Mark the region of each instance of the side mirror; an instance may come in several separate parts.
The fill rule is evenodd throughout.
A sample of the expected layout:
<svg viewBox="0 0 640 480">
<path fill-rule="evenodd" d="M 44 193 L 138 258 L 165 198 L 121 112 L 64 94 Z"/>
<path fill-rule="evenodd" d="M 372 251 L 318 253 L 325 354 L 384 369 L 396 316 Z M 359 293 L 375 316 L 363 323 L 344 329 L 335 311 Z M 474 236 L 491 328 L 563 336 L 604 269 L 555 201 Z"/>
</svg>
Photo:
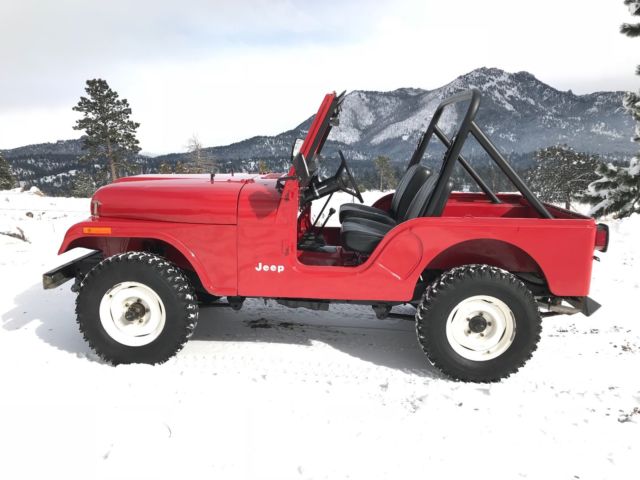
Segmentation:
<svg viewBox="0 0 640 480">
<path fill-rule="evenodd" d="M 298 154 L 299 154 L 304 141 L 303 139 L 297 138 L 294 142 L 292 146 L 291 157 L 291 162 L 293 163 Z"/>
</svg>

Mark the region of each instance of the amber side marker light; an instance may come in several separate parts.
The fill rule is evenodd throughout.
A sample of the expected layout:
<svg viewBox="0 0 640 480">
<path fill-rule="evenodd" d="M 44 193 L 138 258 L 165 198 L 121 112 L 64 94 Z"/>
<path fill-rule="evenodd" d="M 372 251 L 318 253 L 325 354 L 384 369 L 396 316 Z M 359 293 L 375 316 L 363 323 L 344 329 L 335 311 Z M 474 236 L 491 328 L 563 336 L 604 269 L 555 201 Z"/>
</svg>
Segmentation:
<svg viewBox="0 0 640 480">
<path fill-rule="evenodd" d="M 83 233 L 86 234 L 98 234 L 109 235 L 113 232 L 112 231 L 111 227 L 83 227 Z"/>
</svg>

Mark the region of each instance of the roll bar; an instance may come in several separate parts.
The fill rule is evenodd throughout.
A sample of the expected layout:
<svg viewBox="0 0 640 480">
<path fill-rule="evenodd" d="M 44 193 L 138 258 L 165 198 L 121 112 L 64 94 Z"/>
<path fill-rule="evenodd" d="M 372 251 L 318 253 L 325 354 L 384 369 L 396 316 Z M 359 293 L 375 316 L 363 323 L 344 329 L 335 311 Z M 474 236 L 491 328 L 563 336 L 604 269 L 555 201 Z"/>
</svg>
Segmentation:
<svg viewBox="0 0 640 480">
<path fill-rule="evenodd" d="M 499 199 L 460 153 L 470 133 L 537 212 L 544 218 L 553 218 L 547 209 L 526 185 L 500 153 L 494 145 L 474 121 L 480 105 L 481 94 L 478 89 L 473 88 L 447 98 L 439 104 L 426 130 L 421 137 L 417 147 L 409 163 L 409 167 L 421 161 L 431 139 L 435 135 L 447 148 L 433 193 L 425 210 L 425 216 L 441 215 L 447 200 L 447 191 L 449 181 L 457 160 L 483 191 L 494 203 L 501 203 Z M 450 139 L 437 125 L 444 110 L 449 105 L 469 101 L 463 120 L 454 136 Z"/>
</svg>

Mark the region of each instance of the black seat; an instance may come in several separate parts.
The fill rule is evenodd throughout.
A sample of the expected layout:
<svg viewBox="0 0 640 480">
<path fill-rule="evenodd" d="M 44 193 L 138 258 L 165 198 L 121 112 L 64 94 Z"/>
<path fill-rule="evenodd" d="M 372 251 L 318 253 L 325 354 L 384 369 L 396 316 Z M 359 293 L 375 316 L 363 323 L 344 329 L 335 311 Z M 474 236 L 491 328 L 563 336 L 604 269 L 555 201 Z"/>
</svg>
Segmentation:
<svg viewBox="0 0 640 480">
<path fill-rule="evenodd" d="M 424 213 L 435 188 L 437 180 L 437 176 L 432 176 L 423 184 L 413 198 L 403 217 L 392 223 L 386 223 L 380 222 L 370 219 L 358 218 L 354 217 L 346 219 L 341 228 L 341 242 L 344 247 L 350 250 L 367 254 L 371 253 L 386 234 L 398 224 L 408 220 L 422 216 Z"/>
<path fill-rule="evenodd" d="M 410 167 L 402 177 L 392 198 L 390 211 L 386 211 L 378 208 L 361 204 L 351 203 L 344 204 L 340 207 L 339 214 L 339 218 L 341 223 L 349 219 L 368 219 L 389 225 L 395 225 L 399 219 L 404 217 L 413 199 L 418 191 L 425 182 L 429 176 L 428 170 L 422 166 L 417 164 Z"/>
</svg>

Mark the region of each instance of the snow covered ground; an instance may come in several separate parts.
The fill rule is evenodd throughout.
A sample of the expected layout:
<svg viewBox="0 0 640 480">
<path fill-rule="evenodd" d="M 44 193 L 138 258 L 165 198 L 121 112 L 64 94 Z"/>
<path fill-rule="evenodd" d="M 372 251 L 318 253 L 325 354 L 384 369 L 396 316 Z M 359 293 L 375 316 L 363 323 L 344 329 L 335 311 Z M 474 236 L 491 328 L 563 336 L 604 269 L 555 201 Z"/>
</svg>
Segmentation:
<svg viewBox="0 0 640 480">
<path fill-rule="evenodd" d="M 575 479 L 636 479 L 640 470 L 640 271 L 640 215 L 623 221 L 611 221 L 611 248 L 594 267 L 592 296 L 604 305 L 592 318 L 562 316 L 545 320 L 541 346 L 524 369 L 508 380 L 492 385 L 462 384 L 447 380 L 430 368 L 417 344 L 413 323 L 402 320 L 376 320 L 369 307 L 332 306 L 329 313 L 294 310 L 250 300 L 240 312 L 223 309 L 203 309 L 196 333 L 179 356 L 160 366 L 131 365 L 114 368 L 99 362 L 78 333 L 74 319 L 74 297 L 67 284 L 50 292 L 41 290 L 41 273 L 63 261 L 55 254 L 67 226 L 87 216 L 88 201 L 0 191 L 0 232 L 24 232 L 28 242 L 0 234 L 0 477 L 11 480 L 20 478 L 103 479 L 143 478 L 402 479 L 408 478 Z"/>
</svg>

